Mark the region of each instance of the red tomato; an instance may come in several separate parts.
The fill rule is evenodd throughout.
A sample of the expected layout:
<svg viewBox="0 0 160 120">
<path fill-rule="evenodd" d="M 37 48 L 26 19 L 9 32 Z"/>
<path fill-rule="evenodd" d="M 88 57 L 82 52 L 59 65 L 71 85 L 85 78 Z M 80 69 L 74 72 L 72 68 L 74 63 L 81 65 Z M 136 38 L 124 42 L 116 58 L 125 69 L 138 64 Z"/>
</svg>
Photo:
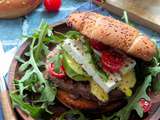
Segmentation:
<svg viewBox="0 0 160 120">
<path fill-rule="evenodd" d="M 105 2 L 102 0 L 95 0 L 98 2 Z"/>
<path fill-rule="evenodd" d="M 61 79 L 65 77 L 65 74 L 63 66 L 60 67 L 60 73 L 55 72 L 54 69 L 54 65 L 55 64 L 51 63 L 48 65 L 48 71 L 51 77 L 54 78 L 55 77 Z"/>
<path fill-rule="evenodd" d="M 141 99 L 139 102 L 139 104 L 143 109 L 144 112 L 148 112 L 151 108 L 152 104 L 151 106 L 151 102 L 144 99 Z"/>
<path fill-rule="evenodd" d="M 44 0 L 44 4 L 45 8 L 48 12 L 55 11 L 55 12 L 58 11 L 62 3 L 61 0 Z"/>
<path fill-rule="evenodd" d="M 100 51 L 105 50 L 106 49 L 106 45 L 103 44 L 103 43 L 96 40 L 91 40 L 90 42 L 92 47 L 97 50 Z"/>
<path fill-rule="evenodd" d="M 113 73 L 114 72 L 118 72 L 122 66 L 124 62 L 124 60 L 121 54 L 118 53 L 114 51 L 108 50 L 107 52 L 106 50 L 102 52 L 101 60 L 102 64 L 102 66 L 105 72 L 106 71 L 107 72 L 108 71 Z"/>
</svg>

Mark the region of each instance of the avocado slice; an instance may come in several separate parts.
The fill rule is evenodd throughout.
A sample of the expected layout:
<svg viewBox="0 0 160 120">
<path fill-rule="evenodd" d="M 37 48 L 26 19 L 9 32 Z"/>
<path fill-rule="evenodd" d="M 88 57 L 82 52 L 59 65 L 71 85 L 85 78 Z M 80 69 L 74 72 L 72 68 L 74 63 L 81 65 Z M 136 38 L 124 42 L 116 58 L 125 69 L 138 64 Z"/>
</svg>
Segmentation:
<svg viewBox="0 0 160 120">
<path fill-rule="evenodd" d="M 65 71 L 68 76 L 69 77 L 76 81 L 84 81 L 92 79 L 91 78 L 91 77 L 87 75 L 87 73 L 82 69 L 84 68 L 80 67 L 82 66 L 77 63 L 76 62 L 72 57 L 73 56 L 71 56 L 65 52 L 63 54 L 63 64 Z"/>
<path fill-rule="evenodd" d="M 90 82 L 90 86 L 91 90 L 90 88 L 92 94 L 97 97 L 97 99 L 103 102 L 107 102 L 105 101 L 109 100 L 109 96 L 108 93 L 105 92 L 95 81 L 91 80 Z"/>
<path fill-rule="evenodd" d="M 134 70 L 131 70 L 131 71 L 123 75 L 122 76 L 122 80 L 118 82 L 118 87 L 121 91 L 125 93 L 126 96 L 131 96 L 132 95 L 132 91 L 131 88 L 133 88 L 135 86 L 136 82 L 136 78 Z"/>
</svg>

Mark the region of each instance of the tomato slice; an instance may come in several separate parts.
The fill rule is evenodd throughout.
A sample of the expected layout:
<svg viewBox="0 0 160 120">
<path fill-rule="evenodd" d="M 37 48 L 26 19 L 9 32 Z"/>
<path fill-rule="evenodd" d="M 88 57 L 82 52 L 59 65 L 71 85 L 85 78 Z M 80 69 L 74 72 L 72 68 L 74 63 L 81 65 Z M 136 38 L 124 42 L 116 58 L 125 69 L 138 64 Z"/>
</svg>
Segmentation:
<svg viewBox="0 0 160 120">
<path fill-rule="evenodd" d="M 93 39 L 91 41 L 90 39 L 91 46 L 95 49 L 99 51 L 105 50 L 107 48 L 105 44 L 103 44 L 103 43 Z"/>
<path fill-rule="evenodd" d="M 124 61 L 124 59 L 121 54 L 118 53 L 114 51 L 108 50 L 104 50 L 106 51 L 102 51 L 101 62 L 102 62 L 102 66 L 104 70 L 104 71 L 108 72 L 106 71 L 110 72 L 114 73 L 112 72 L 118 72 L 123 65 Z"/>
<path fill-rule="evenodd" d="M 48 71 L 51 77 L 52 78 L 56 78 L 54 77 L 61 79 L 65 77 L 65 74 L 63 66 L 60 67 L 60 73 L 55 72 L 54 69 L 54 64 L 53 63 L 49 63 L 48 67 Z"/>
<path fill-rule="evenodd" d="M 144 99 L 140 99 L 139 104 L 143 109 L 144 112 L 148 112 L 151 108 L 152 104 L 151 106 L 151 102 Z"/>
</svg>

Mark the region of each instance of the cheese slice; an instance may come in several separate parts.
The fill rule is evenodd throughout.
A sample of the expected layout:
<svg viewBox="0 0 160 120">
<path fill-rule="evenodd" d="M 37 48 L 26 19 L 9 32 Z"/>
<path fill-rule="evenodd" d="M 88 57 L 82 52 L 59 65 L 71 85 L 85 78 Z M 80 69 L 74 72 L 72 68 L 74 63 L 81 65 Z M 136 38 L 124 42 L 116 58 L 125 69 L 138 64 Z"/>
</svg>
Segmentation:
<svg viewBox="0 0 160 120">
<path fill-rule="evenodd" d="M 106 81 L 102 79 L 100 75 L 99 75 L 95 66 L 91 61 L 92 61 L 92 57 L 91 57 L 90 53 L 86 53 L 86 51 L 84 49 L 84 44 L 79 40 L 75 40 L 68 39 L 64 40 L 64 42 L 62 46 L 65 51 L 74 58 L 77 63 L 81 65 L 84 70 L 86 71 L 89 76 L 91 76 L 94 81 L 107 93 L 108 93 L 116 87 L 116 81 L 112 80 L 110 80 L 110 79 Z"/>
</svg>

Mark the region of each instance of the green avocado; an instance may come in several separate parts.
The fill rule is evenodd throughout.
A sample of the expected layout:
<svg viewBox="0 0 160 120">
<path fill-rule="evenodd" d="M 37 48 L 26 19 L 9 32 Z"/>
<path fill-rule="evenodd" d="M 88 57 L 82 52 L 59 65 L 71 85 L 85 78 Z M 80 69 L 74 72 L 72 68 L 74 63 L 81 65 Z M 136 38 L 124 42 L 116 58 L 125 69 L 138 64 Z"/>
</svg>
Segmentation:
<svg viewBox="0 0 160 120">
<path fill-rule="evenodd" d="M 63 64 L 65 71 L 68 76 L 69 77 L 76 81 L 86 81 L 91 79 L 91 77 L 87 75 L 87 74 L 83 69 L 81 66 L 81 65 L 78 64 L 72 57 L 73 56 L 71 56 L 65 52 L 63 54 Z"/>
</svg>

